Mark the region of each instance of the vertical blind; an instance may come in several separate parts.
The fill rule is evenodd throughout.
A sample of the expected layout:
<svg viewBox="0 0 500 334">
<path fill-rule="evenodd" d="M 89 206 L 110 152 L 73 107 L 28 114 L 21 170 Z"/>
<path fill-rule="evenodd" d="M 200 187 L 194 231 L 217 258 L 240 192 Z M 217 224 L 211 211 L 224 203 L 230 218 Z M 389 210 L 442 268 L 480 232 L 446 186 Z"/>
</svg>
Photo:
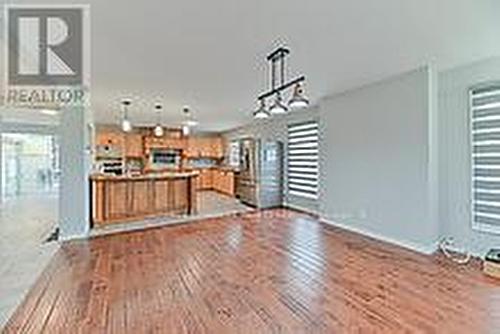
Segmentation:
<svg viewBox="0 0 500 334">
<path fill-rule="evenodd" d="M 314 199 L 317 199 L 318 195 L 319 163 L 319 143 L 318 123 L 316 120 L 288 125 L 288 130 L 287 170 L 288 180 L 288 194 Z"/>
<path fill-rule="evenodd" d="M 500 233 L 500 83 L 470 90 L 470 108 L 472 139 L 472 212 L 473 227 L 487 232 Z"/>
</svg>

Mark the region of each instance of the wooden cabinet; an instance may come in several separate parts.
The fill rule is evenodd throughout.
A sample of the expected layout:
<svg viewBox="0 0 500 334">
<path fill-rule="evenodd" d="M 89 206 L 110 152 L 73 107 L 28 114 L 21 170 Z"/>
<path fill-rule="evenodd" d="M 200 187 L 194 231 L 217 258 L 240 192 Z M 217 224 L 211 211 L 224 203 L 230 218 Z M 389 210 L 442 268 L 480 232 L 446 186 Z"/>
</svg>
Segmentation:
<svg viewBox="0 0 500 334">
<path fill-rule="evenodd" d="M 154 217 L 166 215 L 191 214 L 197 211 L 197 205 L 195 191 L 193 185 L 198 176 L 188 173 L 180 173 L 176 175 L 166 175 L 131 177 L 119 176 L 121 177 L 91 176 L 92 224 L 97 225 L 104 225 L 132 220 L 139 220 L 148 217 Z"/>
<path fill-rule="evenodd" d="M 200 170 L 199 183 L 199 188 L 197 188 L 201 190 L 205 190 L 212 189 L 214 186 L 214 177 L 213 179 L 214 174 L 212 169 L 202 169 Z"/>
<path fill-rule="evenodd" d="M 211 139 L 211 144 L 210 142 L 211 150 L 212 154 L 217 158 L 223 158 L 224 154 L 223 144 L 223 140 L 221 136 L 216 136 L 212 138 Z"/>
<path fill-rule="evenodd" d="M 215 190 L 230 196 L 234 196 L 234 172 L 229 170 L 223 170 L 216 169 L 214 172 L 213 180 Z"/>
<path fill-rule="evenodd" d="M 103 146 L 107 145 L 110 146 L 123 147 L 124 143 L 124 137 L 122 133 L 116 131 L 106 130 L 100 130 L 96 132 L 96 140 L 95 144 L 98 145 Z"/>
<path fill-rule="evenodd" d="M 196 190 L 214 190 L 225 194 L 230 196 L 234 196 L 234 172 L 230 170 L 214 168 L 207 168 L 203 169 L 200 169 L 200 174 Z"/>
<path fill-rule="evenodd" d="M 223 149 L 222 138 L 219 136 L 204 136 L 202 137 L 194 136 L 188 138 L 187 142 L 186 155 L 192 158 L 223 158 Z"/>
<path fill-rule="evenodd" d="M 186 147 L 186 141 L 184 138 L 180 138 L 162 137 L 147 136 L 144 140 L 144 144 L 146 152 L 144 153 L 149 154 L 149 151 L 153 148 L 171 149 L 175 149 L 184 150 Z"/>
<path fill-rule="evenodd" d="M 126 157 L 137 158 L 142 158 L 144 154 L 143 136 L 140 134 L 126 134 L 125 137 L 125 153 Z"/>
</svg>

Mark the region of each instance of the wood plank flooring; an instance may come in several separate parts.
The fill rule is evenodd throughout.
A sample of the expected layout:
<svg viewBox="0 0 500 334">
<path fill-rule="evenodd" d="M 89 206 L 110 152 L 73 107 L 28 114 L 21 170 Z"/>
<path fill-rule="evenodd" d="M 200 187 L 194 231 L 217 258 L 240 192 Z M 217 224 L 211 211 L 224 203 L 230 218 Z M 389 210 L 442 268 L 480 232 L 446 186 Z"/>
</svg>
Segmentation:
<svg viewBox="0 0 500 334">
<path fill-rule="evenodd" d="M 482 275 L 477 262 L 464 268 L 451 264 L 439 256 L 425 256 L 322 224 L 310 216 L 284 209 L 248 213 L 186 224 L 98 238 L 63 245 L 25 300 L 7 324 L 5 333 L 320 333 L 500 333 L 500 282 Z"/>
</svg>

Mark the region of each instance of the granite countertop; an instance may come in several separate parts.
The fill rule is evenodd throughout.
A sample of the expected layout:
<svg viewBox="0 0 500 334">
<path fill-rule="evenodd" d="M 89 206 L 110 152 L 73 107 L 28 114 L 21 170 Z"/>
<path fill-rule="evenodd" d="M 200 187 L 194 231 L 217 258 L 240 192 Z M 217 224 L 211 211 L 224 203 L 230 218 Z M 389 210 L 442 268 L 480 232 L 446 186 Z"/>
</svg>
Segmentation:
<svg viewBox="0 0 500 334">
<path fill-rule="evenodd" d="M 115 176 L 117 175 L 98 174 L 94 174 L 90 175 L 90 180 L 100 180 L 107 181 L 105 180 L 115 181 L 119 181 L 128 180 L 132 181 L 139 180 L 144 180 L 167 179 L 184 178 L 195 177 L 199 175 L 199 171 L 186 171 L 184 172 L 171 172 L 151 173 L 136 175 L 123 175 Z"/>
<path fill-rule="evenodd" d="M 239 171 L 238 170 L 237 168 L 225 165 L 223 166 L 216 166 L 198 167 L 187 167 L 186 169 L 194 170 L 209 169 L 214 169 L 222 171 L 235 172 Z"/>
</svg>

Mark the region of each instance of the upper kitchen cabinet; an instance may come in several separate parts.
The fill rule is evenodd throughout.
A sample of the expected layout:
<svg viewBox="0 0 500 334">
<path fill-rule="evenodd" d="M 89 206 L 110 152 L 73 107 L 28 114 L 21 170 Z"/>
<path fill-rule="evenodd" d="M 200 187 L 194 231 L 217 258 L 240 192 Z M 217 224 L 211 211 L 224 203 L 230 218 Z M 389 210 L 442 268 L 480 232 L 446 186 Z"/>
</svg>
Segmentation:
<svg viewBox="0 0 500 334">
<path fill-rule="evenodd" d="M 144 152 L 143 135 L 138 133 L 131 133 L 125 135 L 125 153 L 126 157 L 135 158 L 142 158 L 144 154 Z"/>
<path fill-rule="evenodd" d="M 216 136 L 211 138 L 211 144 L 213 155 L 217 158 L 223 158 L 224 156 L 224 149 L 223 140 L 221 136 Z"/>
<path fill-rule="evenodd" d="M 182 136 L 182 132 L 179 130 L 167 130 L 164 135 L 165 136 L 160 137 L 156 137 L 152 133 L 147 135 L 144 139 L 145 154 L 149 154 L 151 149 L 168 149 L 185 150 L 187 145 L 186 144 L 186 139 Z"/>
<path fill-rule="evenodd" d="M 116 131 L 112 129 L 102 128 L 104 129 L 97 129 L 96 132 L 95 142 L 96 158 L 121 158 L 123 154 L 123 150 L 125 143 L 123 133 Z"/>
<path fill-rule="evenodd" d="M 123 134 L 117 131 L 111 130 L 104 129 L 100 130 L 96 130 L 96 145 L 101 146 L 106 146 L 104 145 L 122 147 L 124 144 L 124 138 Z"/>
<path fill-rule="evenodd" d="M 142 158 L 144 153 L 143 135 L 140 131 L 129 133 L 125 133 L 118 129 L 103 127 L 96 130 L 95 142 L 97 155 L 98 158 Z"/>
<path fill-rule="evenodd" d="M 187 145 L 186 155 L 190 158 L 223 158 L 223 149 L 222 138 L 219 136 L 193 136 L 188 138 Z"/>
</svg>

